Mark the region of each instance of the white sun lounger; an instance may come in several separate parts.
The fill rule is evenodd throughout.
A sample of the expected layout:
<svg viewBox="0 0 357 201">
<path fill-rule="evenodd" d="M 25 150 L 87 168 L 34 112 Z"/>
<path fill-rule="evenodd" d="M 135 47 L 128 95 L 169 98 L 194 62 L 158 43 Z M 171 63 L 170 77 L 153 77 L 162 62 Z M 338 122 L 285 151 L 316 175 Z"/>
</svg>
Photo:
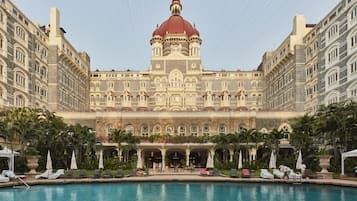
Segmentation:
<svg viewBox="0 0 357 201">
<path fill-rule="evenodd" d="M 301 179 L 302 177 L 302 175 L 294 172 L 293 170 L 290 170 L 289 176 L 288 174 L 289 179 Z"/>
<path fill-rule="evenodd" d="M 39 175 L 36 175 L 35 177 L 36 179 L 45 178 L 47 179 L 50 175 L 51 173 L 52 175 L 52 170 L 46 170 L 45 172 Z"/>
<path fill-rule="evenodd" d="M 274 179 L 274 176 L 266 169 L 261 169 L 260 177 L 266 179 Z"/>
<path fill-rule="evenodd" d="M 64 175 L 64 169 L 60 169 L 58 170 L 57 171 L 57 172 L 53 174 L 50 174 L 48 177 L 48 179 L 57 179 L 61 176 Z"/>
<path fill-rule="evenodd" d="M 3 170 L 2 175 L 9 178 L 11 180 L 19 178 L 13 171 L 7 170 Z"/>
<path fill-rule="evenodd" d="M 273 169 L 273 175 L 278 178 L 281 179 L 284 177 L 284 173 L 277 169 Z"/>
<path fill-rule="evenodd" d="M 8 182 L 11 180 L 9 178 L 4 176 L 5 175 L 0 175 L 0 183 L 3 182 Z"/>
</svg>

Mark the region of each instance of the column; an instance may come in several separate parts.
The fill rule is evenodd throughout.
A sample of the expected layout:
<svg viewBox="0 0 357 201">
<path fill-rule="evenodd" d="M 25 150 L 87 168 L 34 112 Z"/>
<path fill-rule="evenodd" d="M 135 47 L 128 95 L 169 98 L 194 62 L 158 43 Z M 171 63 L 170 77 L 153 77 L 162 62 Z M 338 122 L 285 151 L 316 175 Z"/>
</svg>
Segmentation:
<svg viewBox="0 0 357 201">
<path fill-rule="evenodd" d="M 189 167 L 189 159 L 191 150 L 188 148 L 186 150 L 186 167 Z"/>
<path fill-rule="evenodd" d="M 118 148 L 116 149 L 118 153 L 118 155 L 119 161 L 122 162 L 123 160 L 123 150 Z"/>
<path fill-rule="evenodd" d="M 137 150 L 137 169 L 142 169 L 143 168 L 142 159 L 141 153 L 142 151 L 139 147 Z"/>
<path fill-rule="evenodd" d="M 166 168 L 166 164 L 165 160 L 166 154 L 166 149 L 162 148 L 164 149 L 160 149 L 162 157 L 162 163 L 161 165 L 163 172 Z"/>
<path fill-rule="evenodd" d="M 233 149 L 229 149 L 229 153 L 230 157 L 229 161 L 232 162 L 233 162 L 234 150 Z"/>
</svg>

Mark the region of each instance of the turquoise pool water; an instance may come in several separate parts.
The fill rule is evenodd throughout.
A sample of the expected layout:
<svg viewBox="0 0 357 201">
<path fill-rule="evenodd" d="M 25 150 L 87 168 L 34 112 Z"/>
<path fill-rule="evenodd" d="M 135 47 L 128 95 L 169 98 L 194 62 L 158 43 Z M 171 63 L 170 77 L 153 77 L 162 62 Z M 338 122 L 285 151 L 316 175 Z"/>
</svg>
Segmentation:
<svg viewBox="0 0 357 201">
<path fill-rule="evenodd" d="M 0 201 L 280 201 L 357 201 L 357 189 L 353 188 L 326 186 L 299 184 L 301 185 L 285 184 L 258 184 L 236 183 L 116 183 L 114 184 L 96 184 L 64 185 L 34 186 L 29 190 L 7 188 L 5 189 L 0 189 Z"/>
</svg>

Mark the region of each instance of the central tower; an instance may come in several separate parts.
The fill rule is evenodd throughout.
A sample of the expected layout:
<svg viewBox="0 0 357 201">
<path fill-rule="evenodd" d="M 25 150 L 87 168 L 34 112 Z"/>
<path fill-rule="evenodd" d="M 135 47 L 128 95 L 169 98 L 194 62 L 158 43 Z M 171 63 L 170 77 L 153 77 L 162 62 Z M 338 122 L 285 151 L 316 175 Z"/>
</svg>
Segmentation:
<svg viewBox="0 0 357 201">
<path fill-rule="evenodd" d="M 162 110 L 169 111 L 193 111 L 198 110 L 197 101 L 200 98 L 198 90 L 201 77 L 203 71 L 202 70 L 200 54 L 201 41 L 198 30 L 181 16 L 182 6 L 180 0 L 172 0 L 170 7 L 171 16 L 153 31 L 151 42 L 152 52 L 150 71 L 150 77 L 153 83 L 155 102 L 156 107 L 153 109 L 156 111 Z"/>
</svg>

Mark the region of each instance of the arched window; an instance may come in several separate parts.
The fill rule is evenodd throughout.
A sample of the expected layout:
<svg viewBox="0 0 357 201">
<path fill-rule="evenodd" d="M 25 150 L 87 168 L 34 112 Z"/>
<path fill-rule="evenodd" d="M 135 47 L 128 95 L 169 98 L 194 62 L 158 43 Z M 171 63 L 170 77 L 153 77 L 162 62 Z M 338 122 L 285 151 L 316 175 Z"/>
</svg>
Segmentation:
<svg viewBox="0 0 357 201">
<path fill-rule="evenodd" d="M 26 33 L 24 29 L 18 25 L 17 25 L 15 29 L 16 29 L 15 32 L 16 32 L 16 36 L 17 36 L 23 40 L 27 39 L 26 38 Z"/>
<path fill-rule="evenodd" d="M 339 101 L 339 92 L 337 91 L 333 91 L 329 93 L 325 98 L 325 105 L 329 105 L 334 103 L 338 103 Z"/>
<path fill-rule="evenodd" d="M 218 133 L 221 134 L 226 134 L 226 126 L 224 124 L 220 124 L 218 129 Z"/>
<path fill-rule="evenodd" d="M 339 57 L 338 45 L 335 45 L 333 46 L 328 50 L 325 59 L 326 57 L 326 62 L 329 66 L 330 65 L 338 61 Z"/>
<path fill-rule="evenodd" d="M 153 131 L 155 135 L 161 135 L 162 131 L 161 126 L 159 125 L 155 125 Z"/>
<path fill-rule="evenodd" d="M 17 95 L 15 98 L 15 106 L 18 107 L 24 107 L 26 102 L 25 97 L 22 95 Z"/>
<path fill-rule="evenodd" d="M 129 133 L 134 134 L 134 129 L 133 125 L 129 124 L 125 127 L 125 131 L 128 135 Z"/>
<path fill-rule="evenodd" d="M 351 27 L 355 25 L 357 21 L 357 6 L 356 4 L 349 10 L 348 17 L 348 23 L 349 27 Z"/>
<path fill-rule="evenodd" d="M 334 39 L 338 36 L 338 24 L 336 23 L 332 25 L 331 25 L 326 34 L 327 38 L 328 41 L 332 41 Z"/>
<path fill-rule="evenodd" d="M 25 64 L 26 60 L 26 56 L 25 51 L 18 47 L 17 47 L 15 51 L 15 55 L 16 61 L 22 64 Z"/>
<path fill-rule="evenodd" d="M 17 86 L 20 86 L 25 88 L 26 86 L 26 78 L 24 73 L 19 71 L 15 72 L 15 81 Z"/>
<path fill-rule="evenodd" d="M 327 90 L 336 86 L 338 86 L 339 78 L 339 71 L 338 67 L 335 67 L 331 69 L 326 73 L 325 77 L 325 81 L 326 89 Z"/>
<path fill-rule="evenodd" d="M 144 136 L 148 136 L 149 134 L 149 130 L 147 125 L 142 125 L 141 128 L 141 135 Z"/>
<path fill-rule="evenodd" d="M 47 68 L 44 66 L 42 66 L 40 72 L 41 78 L 45 78 L 43 79 L 47 78 Z"/>
<path fill-rule="evenodd" d="M 210 128 L 209 124 L 204 124 L 202 129 L 203 133 L 203 135 L 209 136 L 210 132 Z"/>
<path fill-rule="evenodd" d="M 176 69 L 176 70 L 171 71 L 169 75 L 169 86 L 173 88 L 179 88 L 183 87 L 183 75 L 180 71 Z"/>
<path fill-rule="evenodd" d="M 2 60 L 0 60 L 0 79 L 3 78 L 5 79 L 7 74 L 7 70 L 6 63 Z"/>
<path fill-rule="evenodd" d="M 181 136 L 185 136 L 185 132 L 186 130 L 184 125 L 180 125 L 178 128 L 179 135 Z"/>
<path fill-rule="evenodd" d="M 197 136 L 198 134 L 198 127 L 195 125 L 191 125 L 190 128 L 190 132 L 191 136 Z"/>
</svg>

